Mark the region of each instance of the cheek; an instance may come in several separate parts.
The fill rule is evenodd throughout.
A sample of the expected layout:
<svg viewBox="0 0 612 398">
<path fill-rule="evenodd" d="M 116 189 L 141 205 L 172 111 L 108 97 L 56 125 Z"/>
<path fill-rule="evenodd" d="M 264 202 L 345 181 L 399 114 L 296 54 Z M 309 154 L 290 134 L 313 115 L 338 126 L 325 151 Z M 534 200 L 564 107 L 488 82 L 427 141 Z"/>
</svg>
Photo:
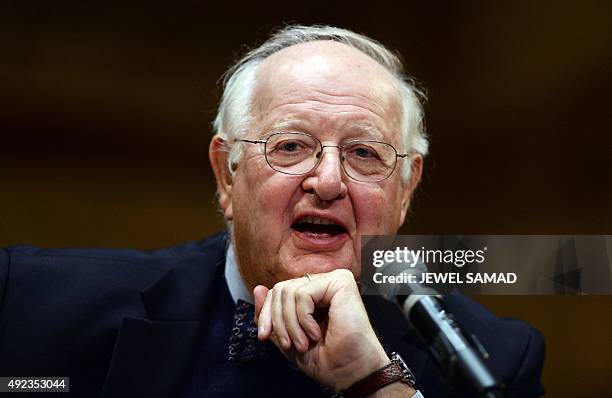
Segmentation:
<svg viewBox="0 0 612 398">
<path fill-rule="evenodd" d="M 359 235 L 374 234 L 395 234 L 399 226 L 399 220 L 401 215 L 399 201 L 396 191 L 387 189 L 383 186 L 371 186 L 355 187 L 350 193 L 355 211 L 355 217 Z"/>
<path fill-rule="evenodd" d="M 247 170 L 242 181 L 242 188 L 238 194 L 240 198 L 241 211 L 236 222 L 242 221 L 249 225 L 249 229 L 259 237 L 269 237 L 272 232 L 281 230 L 277 227 L 286 223 L 290 213 L 291 206 L 295 193 L 299 187 L 299 181 L 295 178 L 278 173 L 271 169 L 267 164 L 261 165 L 257 164 Z"/>
</svg>

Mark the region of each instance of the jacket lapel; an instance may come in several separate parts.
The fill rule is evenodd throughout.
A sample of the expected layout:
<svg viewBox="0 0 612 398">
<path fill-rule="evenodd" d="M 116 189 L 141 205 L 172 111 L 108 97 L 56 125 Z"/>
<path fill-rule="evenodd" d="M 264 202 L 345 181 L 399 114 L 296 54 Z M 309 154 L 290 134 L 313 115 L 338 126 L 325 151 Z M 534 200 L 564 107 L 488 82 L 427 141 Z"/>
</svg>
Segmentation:
<svg viewBox="0 0 612 398">
<path fill-rule="evenodd" d="M 101 397 L 132 397 L 136 396 L 159 397 L 169 397 L 175 395 L 180 384 L 190 365 L 204 327 L 209 308 L 206 304 L 211 294 L 216 276 L 223 271 L 226 243 L 225 234 L 220 234 L 208 240 L 195 252 L 182 256 L 180 263 L 173 268 L 151 287 L 140 293 L 146 312 L 146 318 L 125 318 L 120 327 Z"/>
</svg>

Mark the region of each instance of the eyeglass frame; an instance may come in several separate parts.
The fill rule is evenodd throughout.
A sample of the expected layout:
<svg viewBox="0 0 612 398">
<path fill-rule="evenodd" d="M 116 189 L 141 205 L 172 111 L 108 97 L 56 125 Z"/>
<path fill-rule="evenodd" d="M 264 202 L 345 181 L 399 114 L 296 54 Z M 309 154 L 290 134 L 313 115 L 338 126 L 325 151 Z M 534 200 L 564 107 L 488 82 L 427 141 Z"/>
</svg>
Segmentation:
<svg viewBox="0 0 612 398">
<path fill-rule="evenodd" d="M 348 141 L 341 145 L 323 145 L 321 141 L 316 137 L 310 134 L 299 132 L 285 131 L 287 132 L 277 132 L 271 134 L 264 140 L 234 139 L 238 142 L 244 142 L 254 144 L 264 144 L 264 156 L 268 165 L 275 171 L 284 174 L 297 176 L 309 174 L 318 167 L 323 157 L 323 149 L 327 147 L 339 148 L 340 161 L 342 169 L 347 176 L 352 179 L 359 182 L 380 182 L 385 180 L 392 176 L 397 166 L 397 158 L 406 158 L 410 153 L 398 153 L 396 149 L 393 145 L 383 141 L 368 139 L 370 140 L 362 140 L 358 139 Z M 310 137 L 319 142 L 320 152 L 316 162 L 310 170 L 302 173 L 291 173 L 278 170 L 271 165 L 267 155 L 266 146 L 271 137 L 283 134 L 295 134 Z M 395 153 L 395 161 L 393 167 L 389 173 L 385 178 L 379 180 L 367 181 L 359 180 L 348 173 L 344 165 L 344 158 L 342 154 L 343 147 L 357 142 L 374 143 L 385 144 L 392 148 Z"/>
</svg>

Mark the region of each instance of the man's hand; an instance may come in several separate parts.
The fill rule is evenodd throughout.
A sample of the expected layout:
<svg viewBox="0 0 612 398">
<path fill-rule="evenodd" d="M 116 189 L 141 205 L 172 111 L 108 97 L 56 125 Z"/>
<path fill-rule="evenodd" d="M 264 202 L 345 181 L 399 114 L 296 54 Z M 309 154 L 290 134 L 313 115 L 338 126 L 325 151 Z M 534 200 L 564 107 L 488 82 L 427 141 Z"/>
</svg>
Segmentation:
<svg viewBox="0 0 612 398">
<path fill-rule="evenodd" d="M 331 272 L 304 277 L 277 283 L 271 290 L 259 284 L 254 290 L 259 340 L 271 339 L 280 350 L 304 372 L 312 378 L 337 391 L 344 390 L 359 380 L 389 363 L 389 359 L 371 326 L 357 286 L 353 274 L 345 269 L 339 269 Z"/>
</svg>

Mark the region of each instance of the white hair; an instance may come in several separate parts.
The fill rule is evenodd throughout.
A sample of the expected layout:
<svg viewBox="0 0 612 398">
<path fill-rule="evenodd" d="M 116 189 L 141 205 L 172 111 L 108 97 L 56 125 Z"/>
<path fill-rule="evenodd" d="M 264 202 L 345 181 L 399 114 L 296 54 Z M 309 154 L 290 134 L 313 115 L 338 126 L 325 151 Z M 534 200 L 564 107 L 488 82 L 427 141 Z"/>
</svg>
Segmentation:
<svg viewBox="0 0 612 398">
<path fill-rule="evenodd" d="M 269 56 L 285 48 L 298 44 L 315 41 L 335 41 L 354 48 L 371 57 L 391 73 L 397 84 L 401 102 L 402 113 L 400 123 L 404 152 L 412 152 L 425 156 L 429 148 L 424 128 L 422 103 L 425 99 L 425 94 L 417 88 L 413 79 L 407 75 L 399 57 L 376 41 L 365 36 L 345 29 L 327 26 L 304 26 L 294 25 L 283 28 L 275 33 L 260 46 L 250 51 L 236 62 L 223 76 L 223 92 L 216 117 L 213 124 L 214 132 L 230 142 L 247 134 L 252 121 L 252 97 L 256 81 L 256 72 L 259 65 Z M 240 159 L 243 153 L 242 145 L 233 146 L 228 157 L 228 166 L 230 170 Z M 402 176 L 407 181 L 410 175 L 411 166 L 409 161 L 405 161 Z"/>
</svg>

